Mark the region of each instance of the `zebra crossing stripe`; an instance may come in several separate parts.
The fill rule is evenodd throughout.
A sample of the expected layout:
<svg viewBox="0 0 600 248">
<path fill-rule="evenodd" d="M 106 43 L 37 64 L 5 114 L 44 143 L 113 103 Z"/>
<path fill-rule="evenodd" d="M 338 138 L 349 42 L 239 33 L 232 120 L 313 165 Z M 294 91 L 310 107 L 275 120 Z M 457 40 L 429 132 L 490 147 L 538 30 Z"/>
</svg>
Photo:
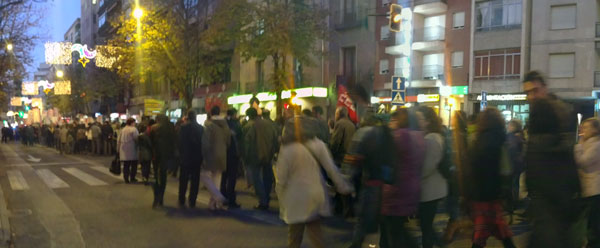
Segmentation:
<svg viewBox="0 0 600 248">
<path fill-rule="evenodd" d="M 104 174 L 112 177 L 116 179 L 122 179 L 122 177 L 115 175 L 109 172 L 107 167 L 101 166 L 92 166 L 91 168 Z"/>
<path fill-rule="evenodd" d="M 66 188 L 70 186 L 64 181 L 57 176 L 48 169 L 39 169 L 41 170 L 36 170 L 36 172 L 41 179 L 45 182 L 48 187 L 53 188 Z"/>
<path fill-rule="evenodd" d="M 107 185 L 107 183 L 94 177 L 91 175 L 80 170 L 76 168 L 62 168 L 64 171 L 76 177 L 87 184 L 91 186 L 96 186 Z"/>
<path fill-rule="evenodd" d="M 29 189 L 29 186 L 25 180 L 20 170 L 11 170 L 6 172 L 8 173 L 7 174 L 11 188 L 14 190 L 25 190 Z"/>
</svg>

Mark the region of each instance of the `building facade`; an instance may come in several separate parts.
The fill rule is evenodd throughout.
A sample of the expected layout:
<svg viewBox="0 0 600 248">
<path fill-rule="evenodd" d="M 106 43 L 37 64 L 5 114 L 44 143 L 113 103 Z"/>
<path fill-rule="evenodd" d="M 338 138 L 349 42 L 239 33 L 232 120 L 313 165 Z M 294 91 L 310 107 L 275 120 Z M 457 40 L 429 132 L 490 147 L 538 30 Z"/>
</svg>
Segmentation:
<svg viewBox="0 0 600 248">
<path fill-rule="evenodd" d="M 559 97 L 573 104 L 576 112 L 581 114 L 585 117 L 592 117 L 597 110 L 596 105 L 597 93 L 600 88 L 600 66 L 599 62 L 600 34 L 599 24 L 600 19 L 599 12 L 599 1 L 553 0 L 531 0 L 531 30 L 535 30 L 531 35 L 530 44 L 531 50 L 530 69 L 540 71 L 546 76 L 549 89 Z"/>
<path fill-rule="evenodd" d="M 502 0 L 498 1 L 480 0 L 472 0 L 473 6 L 471 20 L 472 43 L 470 55 L 471 65 L 469 79 L 469 101 L 467 105 L 468 113 L 476 113 L 480 111 L 481 92 L 487 92 L 489 106 L 495 106 L 502 112 L 506 120 L 519 119 L 526 121 L 529 109 L 522 88 L 521 83 L 523 76 L 529 69 L 528 61 L 529 49 L 527 42 L 530 32 L 528 20 L 530 19 L 528 12 L 530 8 L 527 0 Z"/>
</svg>

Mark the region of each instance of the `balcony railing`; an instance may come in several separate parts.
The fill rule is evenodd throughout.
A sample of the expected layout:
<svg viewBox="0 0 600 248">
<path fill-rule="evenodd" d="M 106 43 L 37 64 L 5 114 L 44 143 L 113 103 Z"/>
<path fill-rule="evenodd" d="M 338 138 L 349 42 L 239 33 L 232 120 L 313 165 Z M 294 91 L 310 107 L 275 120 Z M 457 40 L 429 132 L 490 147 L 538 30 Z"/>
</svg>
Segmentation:
<svg viewBox="0 0 600 248">
<path fill-rule="evenodd" d="M 349 29 L 358 28 L 362 26 L 366 26 L 367 19 L 366 18 L 366 12 L 364 11 L 358 10 L 354 12 L 348 13 L 341 11 L 335 11 L 333 16 L 333 20 L 334 26 L 336 30 L 342 30 Z"/>
<path fill-rule="evenodd" d="M 600 22 L 596 22 L 596 26 L 594 27 L 596 27 L 595 31 L 596 35 L 596 38 L 600 38 Z"/>
<path fill-rule="evenodd" d="M 596 71 L 594 75 L 594 87 L 600 87 L 600 71 Z"/>
<path fill-rule="evenodd" d="M 447 0 L 415 0 L 414 2 L 415 6 L 425 4 L 438 2 L 447 3 Z"/>
<path fill-rule="evenodd" d="M 426 80 L 443 80 L 444 78 L 444 67 L 441 65 L 424 65 L 422 68 L 422 75 L 421 79 Z"/>
<path fill-rule="evenodd" d="M 445 38 L 445 27 L 441 26 L 429 26 L 431 27 L 426 27 L 422 29 L 416 29 L 414 32 L 414 41 L 416 42 L 433 41 L 437 41 L 444 40 Z"/>
</svg>

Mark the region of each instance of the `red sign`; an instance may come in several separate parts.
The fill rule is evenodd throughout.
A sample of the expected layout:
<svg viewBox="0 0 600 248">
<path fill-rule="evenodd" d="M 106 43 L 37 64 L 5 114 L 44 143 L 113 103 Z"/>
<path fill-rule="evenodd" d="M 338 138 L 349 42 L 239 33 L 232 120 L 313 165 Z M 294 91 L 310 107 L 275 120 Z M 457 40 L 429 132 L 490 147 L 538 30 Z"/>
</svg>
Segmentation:
<svg viewBox="0 0 600 248">
<path fill-rule="evenodd" d="M 339 84 L 337 85 L 338 91 L 338 97 L 337 106 L 345 106 L 348 110 L 349 117 L 354 123 L 358 123 L 358 119 L 355 107 L 353 102 L 348 93 L 346 86 L 342 85 L 343 84 Z"/>
</svg>

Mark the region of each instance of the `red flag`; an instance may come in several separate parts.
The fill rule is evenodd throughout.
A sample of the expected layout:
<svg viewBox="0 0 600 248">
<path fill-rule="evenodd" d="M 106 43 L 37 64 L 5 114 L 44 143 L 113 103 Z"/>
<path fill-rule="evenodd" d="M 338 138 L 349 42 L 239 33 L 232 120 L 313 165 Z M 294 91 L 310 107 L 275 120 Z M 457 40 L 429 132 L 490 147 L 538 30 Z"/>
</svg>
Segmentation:
<svg viewBox="0 0 600 248">
<path fill-rule="evenodd" d="M 342 84 L 337 84 L 338 92 L 338 97 L 337 106 L 345 106 L 348 110 L 349 117 L 354 123 L 358 123 L 358 119 L 355 107 L 353 102 L 348 93 L 346 86 Z"/>
</svg>

